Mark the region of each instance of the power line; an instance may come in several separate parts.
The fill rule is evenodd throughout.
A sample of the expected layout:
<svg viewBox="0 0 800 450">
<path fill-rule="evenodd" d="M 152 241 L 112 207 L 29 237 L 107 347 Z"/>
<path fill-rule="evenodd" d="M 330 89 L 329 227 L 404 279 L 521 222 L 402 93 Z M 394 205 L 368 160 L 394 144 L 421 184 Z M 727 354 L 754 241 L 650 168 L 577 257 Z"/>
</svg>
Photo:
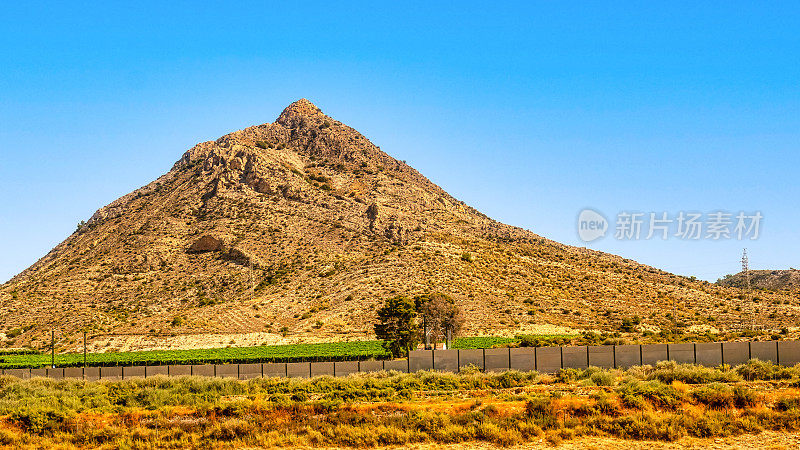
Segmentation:
<svg viewBox="0 0 800 450">
<path fill-rule="evenodd" d="M 745 280 L 745 300 L 749 300 L 750 296 L 749 261 L 747 251 L 746 247 L 743 251 L 742 260 L 741 258 L 742 266 L 742 272 L 744 276 Z M 755 305 L 751 303 L 751 331 L 753 331 L 755 327 L 755 319 L 756 309 Z"/>
</svg>

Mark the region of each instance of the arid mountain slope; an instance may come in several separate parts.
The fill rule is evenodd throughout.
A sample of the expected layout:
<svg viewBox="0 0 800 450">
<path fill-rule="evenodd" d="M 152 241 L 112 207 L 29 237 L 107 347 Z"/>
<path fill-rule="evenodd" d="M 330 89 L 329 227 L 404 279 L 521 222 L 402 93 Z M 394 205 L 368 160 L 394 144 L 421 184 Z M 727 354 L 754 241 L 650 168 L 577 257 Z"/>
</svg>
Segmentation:
<svg viewBox="0 0 800 450">
<path fill-rule="evenodd" d="M 775 291 L 786 291 L 787 293 L 800 291 L 800 270 L 792 269 L 786 270 L 753 270 L 749 271 L 748 275 L 751 288 Z M 716 283 L 723 286 L 743 288 L 746 287 L 746 279 L 744 273 L 742 272 L 733 275 L 728 275 L 721 279 Z"/>
<path fill-rule="evenodd" d="M 267 332 L 297 340 L 353 339 L 369 335 L 375 308 L 388 296 L 438 291 L 452 295 L 466 313 L 468 334 L 516 334 L 554 326 L 615 330 L 623 318 L 638 315 L 655 327 L 673 322 L 667 315 L 675 309 L 686 324 L 711 323 L 717 328 L 739 327 L 742 313 L 754 309 L 754 303 L 739 301 L 739 290 L 686 279 L 612 255 L 556 243 L 525 230 L 496 222 L 449 195 L 414 169 L 384 153 L 355 130 L 327 116 L 305 99 L 288 106 L 275 122 L 251 127 L 197 145 L 185 153 L 166 175 L 98 210 L 88 223 L 0 289 L 0 313 L 7 328 L 26 327 L 16 344 L 29 343 L 54 327 L 68 334 L 87 328 L 94 332 Z M 778 328 L 798 314 L 797 299 L 785 304 L 781 294 L 765 294 L 764 301 L 781 305 L 759 308 L 759 323 Z"/>
</svg>

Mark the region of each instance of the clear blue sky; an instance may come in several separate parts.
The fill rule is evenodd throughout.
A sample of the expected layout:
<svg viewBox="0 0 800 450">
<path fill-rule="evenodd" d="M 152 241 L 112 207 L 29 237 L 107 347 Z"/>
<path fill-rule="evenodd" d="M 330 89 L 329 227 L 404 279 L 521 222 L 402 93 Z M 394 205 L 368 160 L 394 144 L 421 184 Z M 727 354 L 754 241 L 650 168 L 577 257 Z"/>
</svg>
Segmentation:
<svg viewBox="0 0 800 450">
<path fill-rule="evenodd" d="M 797 2 L 588 2 L 576 7 L 559 2 L 481 3 L 457 2 L 445 7 L 422 2 L 379 8 L 376 3 L 289 2 L 263 3 L 140 2 L 128 7 L 115 2 L 4 3 L 0 16 L 0 279 L 6 280 L 42 256 L 99 207 L 163 174 L 192 145 L 256 123 L 272 122 L 288 103 L 306 96 L 327 113 L 357 129 L 398 159 L 403 159 L 458 198 L 497 219 L 565 243 L 580 245 L 574 226 L 579 209 L 590 206 L 614 217 L 619 210 L 663 211 L 760 210 L 765 216 L 761 239 L 747 243 L 754 268 L 799 267 L 800 67 L 800 7 Z M 668 270 L 710 280 L 738 270 L 742 242 L 619 241 L 608 238 L 588 245 Z"/>
</svg>

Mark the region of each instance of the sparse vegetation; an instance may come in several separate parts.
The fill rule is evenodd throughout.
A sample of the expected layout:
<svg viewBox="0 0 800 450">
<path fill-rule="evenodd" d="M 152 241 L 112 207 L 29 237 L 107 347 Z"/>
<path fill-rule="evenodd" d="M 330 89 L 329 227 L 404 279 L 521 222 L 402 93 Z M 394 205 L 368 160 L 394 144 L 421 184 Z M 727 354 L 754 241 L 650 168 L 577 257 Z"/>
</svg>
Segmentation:
<svg viewBox="0 0 800 450">
<path fill-rule="evenodd" d="M 627 370 L 573 369 L 553 376 L 515 372 L 485 374 L 474 370 L 460 375 L 434 372 L 360 374 L 342 378 L 318 377 L 311 380 L 271 378 L 243 381 L 215 378 L 154 378 L 116 382 L 87 382 L 79 380 L 17 379 L 0 376 L 0 413 L 8 423 L 0 437 L 4 445 L 41 447 L 60 446 L 156 447 L 187 448 L 210 442 L 231 447 L 307 446 L 312 447 L 359 447 L 488 442 L 502 447 L 543 439 L 553 444 L 593 435 L 623 439 L 675 441 L 683 437 L 715 438 L 770 430 L 795 433 L 800 429 L 800 396 L 789 383 L 772 381 L 749 383 L 741 380 L 687 385 L 678 381 L 662 382 L 650 376 L 660 369 L 646 366 Z M 742 371 L 752 363 L 737 369 L 719 368 L 711 378 L 724 379 L 731 373 Z M 800 381 L 800 367 L 790 368 L 792 384 Z M 697 369 L 693 366 L 675 366 L 674 371 L 686 373 Z"/>
</svg>

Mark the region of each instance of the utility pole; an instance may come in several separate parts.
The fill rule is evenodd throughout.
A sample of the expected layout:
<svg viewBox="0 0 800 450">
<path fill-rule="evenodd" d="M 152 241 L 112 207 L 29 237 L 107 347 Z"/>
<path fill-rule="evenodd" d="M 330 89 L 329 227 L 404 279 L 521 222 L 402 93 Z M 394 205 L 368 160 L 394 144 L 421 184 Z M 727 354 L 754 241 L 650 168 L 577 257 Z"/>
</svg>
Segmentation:
<svg viewBox="0 0 800 450">
<path fill-rule="evenodd" d="M 746 247 L 743 251 L 743 255 L 741 260 L 742 264 L 742 272 L 744 276 L 745 280 L 745 290 L 746 288 L 745 300 L 749 300 L 750 296 L 749 260 Z M 751 331 L 755 330 L 754 329 L 755 317 L 756 310 L 755 305 L 751 304 L 752 309 L 751 312 Z"/>
<path fill-rule="evenodd" d="M 423 315 L 423 331 L 425 343 L 424 349 L 426 350 L 430 349 L 430 336 L 428 328 L 427 320 L 427 316 Z"/>
</svg>

